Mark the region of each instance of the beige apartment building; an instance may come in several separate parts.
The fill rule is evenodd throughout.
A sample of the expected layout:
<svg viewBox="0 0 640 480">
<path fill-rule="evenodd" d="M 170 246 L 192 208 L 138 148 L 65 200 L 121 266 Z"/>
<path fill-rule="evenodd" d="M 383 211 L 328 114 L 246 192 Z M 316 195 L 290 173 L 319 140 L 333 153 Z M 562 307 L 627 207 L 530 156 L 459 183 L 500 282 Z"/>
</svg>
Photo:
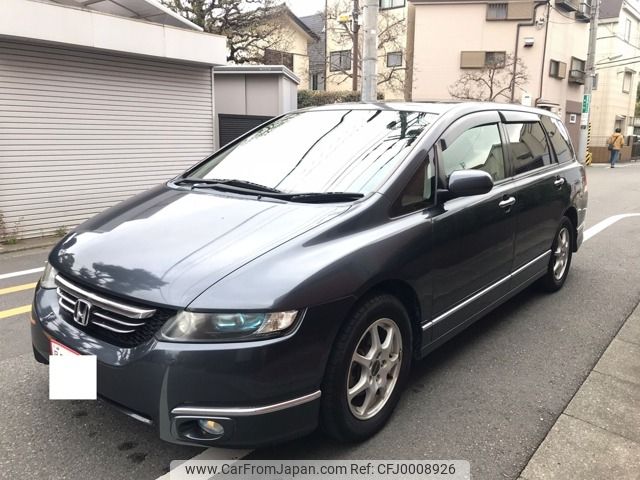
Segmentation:
<svg viewBox="0 0 640 480">
<path fill-rule="evenodd" d="M 308 89 L 310 72 L 308 46 L 310 41 L 318 41 L 318 36 L 287 7 L 283 5 L 281 18 L 282 24 L 276 33 L 270 37 L 266 37 L 262 43 L 255 47 L 264 53 L 263 65 L 283 65 L 293 72 L 300 80 L 299 89 Z"/>
<path fill-rule="evenodd" d="M 592 146 L 604 146 L 608 137 L 615 128 L 621 128 L 623 135 L 632 135 L 634 128 L 634 114 L 640 64 L 638 60 L 640 48 L 640 0 L 603 0 L 600 7 L 596 54 L 596 85 L 592 95 L 592 112 L 591 116 L 592 138 Z"/>
<path fill-rule="evenodd" d="M 526 79 L 497 97 L 495 101 L 516 102 L 548 109 L 557 113 L 565 120 L 574 142 L 578 142 L 588 40 L 590 6 L 575 0 L 528 1 L 514 0 L 501 2 L 474 0 L 410 0 L 409 29 L 416 32 L 410 35 L 408 49 L 414 52 L 410 90 L 413 100 L 452 100 L 451 91 L 460 85 L 460 79 L 466 74 L 474 72 L 482 74 L 493 67 L 511 63 L 510 59 L 516 58 L 525 68 L 515 67 L 518 74 L 526 70 Z M 495 75 L 508 75 L 513 71 L 510 65 L 506 68 L 493 68 Z"/>
<path fill-rule="evenodd" d="M 406 0 L 380 0 L 380 8 L 378 18 L 378 92 L 384 96 L 385 100 L 405 100 L 405 91 L 407 71 L 407 26 L 408 4 Z M 328 0 L 326 12 L 326 52 L 327 58 L 326 91 L 347 91 L 352 89 L 353 69 L 353 37 L 354 25 L 353 20 L 354 0 Z M 359 33 L 358 89 L 361 87 L 362 27 Z M 359 1 L 359 6 L 361 9 L 364 2 Z"/>
</svg>

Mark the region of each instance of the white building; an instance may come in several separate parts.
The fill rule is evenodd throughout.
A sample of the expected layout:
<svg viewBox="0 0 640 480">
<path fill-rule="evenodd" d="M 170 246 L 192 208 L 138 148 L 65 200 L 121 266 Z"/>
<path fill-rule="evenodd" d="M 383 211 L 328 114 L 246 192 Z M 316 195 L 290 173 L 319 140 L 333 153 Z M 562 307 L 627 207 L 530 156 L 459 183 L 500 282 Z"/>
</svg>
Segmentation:
<svg viewBox="0 0 640 480">
<path fill-rule="evenodd" d="M 592 96 L 591 130 L 593 146 L 602 147 L 615 128 L 620 128 L 625 136 L 633 134 L 633 120 L 637 93 L 640 47 L 640 2 L 636 0 L 602 0 L 598 26 L 596 57 L 596 86 Z"/>
<path fill-rule="evenodd" d="M 202 33 L 199 28 L 151 0 L 61 0 L 47 2 L 32 0 L 0 0 L 0 211 L 3 215 L 6 229 L 23 237 L 46 235 L 75 225 L 121 200 L 173 176 L 211 153 L 215 147 L 215 126 L 212 66 L 226 63 L 226 38 Z"/>
</svg>

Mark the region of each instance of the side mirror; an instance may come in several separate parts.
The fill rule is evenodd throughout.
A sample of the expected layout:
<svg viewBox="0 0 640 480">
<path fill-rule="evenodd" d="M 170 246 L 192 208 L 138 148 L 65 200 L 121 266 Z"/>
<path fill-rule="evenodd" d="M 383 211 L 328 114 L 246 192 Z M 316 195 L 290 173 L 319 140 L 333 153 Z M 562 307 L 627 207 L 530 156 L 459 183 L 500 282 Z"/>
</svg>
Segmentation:
<svg viewBox="0 0 640 480">
<path fill-rule="evenodd" d="M 451 173 L 449 179 L 448 190 L 453 197 L 461 197 L 485 194 L 492 190 L 494 183 L 490 174 L 481 170 L 472 170 L 457 170 Z"/>
</svg>

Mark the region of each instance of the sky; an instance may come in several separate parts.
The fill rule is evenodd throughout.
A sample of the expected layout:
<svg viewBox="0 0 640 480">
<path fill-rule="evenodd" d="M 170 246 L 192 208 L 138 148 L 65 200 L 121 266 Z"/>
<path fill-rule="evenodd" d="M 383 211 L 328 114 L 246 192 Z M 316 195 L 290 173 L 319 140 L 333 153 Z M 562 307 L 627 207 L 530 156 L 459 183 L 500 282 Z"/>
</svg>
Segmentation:
<svg viewBox="0 0 640 480">
<path fill-rule="evenodd" d="M 316 13 L 324 9 L 325 0 L 288 0 L 286 2 L 297 16 L 304 16 Z"/>
</svg>

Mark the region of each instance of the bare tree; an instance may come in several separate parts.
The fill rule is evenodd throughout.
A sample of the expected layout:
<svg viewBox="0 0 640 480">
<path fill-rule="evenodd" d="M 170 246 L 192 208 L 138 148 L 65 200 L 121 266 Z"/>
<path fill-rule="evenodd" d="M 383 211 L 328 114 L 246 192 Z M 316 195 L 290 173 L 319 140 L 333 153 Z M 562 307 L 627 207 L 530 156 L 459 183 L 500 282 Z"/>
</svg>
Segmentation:
<svg viewBox="0 0 640 480">
<path fill-rule="evenodd" d="M 520 58 L 516 60 L 514 69 L 514 56 L 510 54 L 487 63 L 485 67 L 462 74 L 456 82 L 449 87 L 449 93 L 452 98 L 463 100 L 498 101 L 502 99 L 510 100 L 512 90 L 525 85 L 528 81 L 528 70 Z"/>
<path fill-rule="evenodd" d="M 286 49 L 287 36 L 284 27 L 287 21 L 285 9 L 278 0 L 162 0 L 162 3 L 189 20 L 203 28 L 206 32 L 222 35 L 227 38 L 228 53 L 227 60 L 236 64 L 249 63 L 262 63 L 264 59 L 264 51 L 268 49 L 282 50 Z"/>
<path fill-rule="evenodd" d="M 406 18 L 393 10 L 381 10 L 378 17 L 378 58 L 383 60 L 386 64 L 387 53 L 401 53 L 404 60 L 405 53 Z M 353 0 L 339 0 L 331 3 L 327 11 L 327 34 L 337 48 L 351 51 L 353 48 L 355 35 L 353 25 L 349 23 L 341 23 L 337 21 L 339 16 L 353 10 Z M 400 65 L 392 67 L 386 67 L 378 70 L 378 85 L 400 90 L 404 89 L 405 77 L 405 65 Z M 354 73 L 352 64 L 350 69 L 337 68 L 335 64 L 333 68 L 329 68 L 328 77 L 334 80 L 339 85 L 350 85 Z M 358 53 L 357 75 L 361 79 L 362 71 L 362 41 L 360 37 Z M 331 67 L 331 57 L 326 61 Z"/>
</svg>

